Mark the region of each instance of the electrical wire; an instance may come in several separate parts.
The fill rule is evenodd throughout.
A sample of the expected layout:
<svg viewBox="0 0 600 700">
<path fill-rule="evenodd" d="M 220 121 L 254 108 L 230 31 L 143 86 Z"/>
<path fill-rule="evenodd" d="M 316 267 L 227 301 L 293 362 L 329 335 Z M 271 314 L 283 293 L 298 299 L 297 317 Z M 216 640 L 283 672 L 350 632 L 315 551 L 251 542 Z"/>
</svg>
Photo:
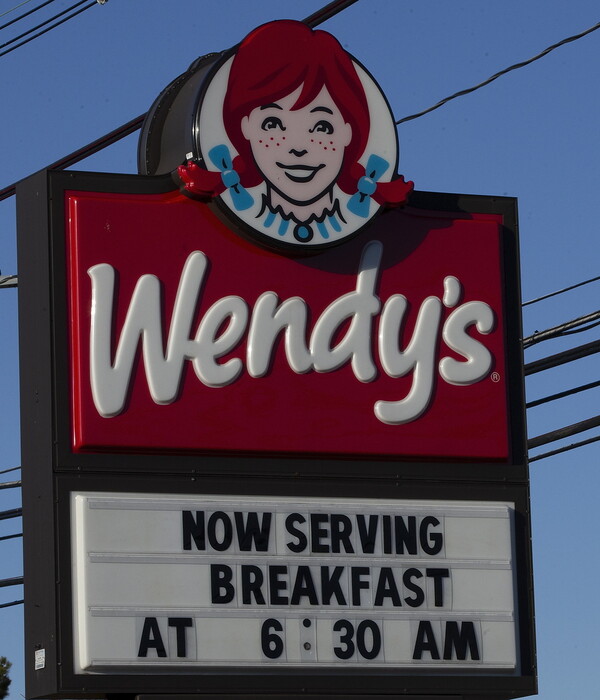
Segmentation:
<svg viewBox="0 0 600 700">
<path fill-rule="evenodd" d="M 588 331 L 600 325 L 600 310 L 559 325 L 540 332 L 536 331 L 530 336 L 523 339 L 523 347 L 526 349 L 541 342 L 566 336 Z"/>
<path fill-rule="evenodd" d="M 0 536 L 0 541 L 3 541 L 21 537 L 23 537 L 23 533 L 16 533 L 10 535 Z"/>
<path fill-rule="evenodd" d="M 441 100 L 434 105 L 422 111 L 398 120 L 394 123 L 397 125 L 419 118 L 438 109 L 454 99 L 470 94 L 488 85 L 494 81 L 510 72 L 524 67 L 542 58 L 554 50 L 567 44 L 576 41 L 597 30 L 600 29 L 600 22 L 580 33 L 566 38 L 548 47 L 538 54 L 527 60 L 512 65 L 498 72 L 479 84 L 455 93 Z"/>
<path fill-rule="evenodd" d="M 5 608 L 22 604 L 24 603 L 24 600 L 16 600 L 18 601 L 14 601 L 7 603 L 0 604 L 0 608 Z"/>
<path fill-rule="evenodd" d="M 524 369 L 525 376 L 527 376 L 583 358 L 591 355 L 600 352 L 600 339 L 571 349 L 525 364 Z"/>
<path fill-rule="evenodd" d="M 580 287 L 591 283 L 600 280 L 600 276 L 592 278 L 557 291 L 550 293 L 529 301 L 523 303 L 522 305 L 523 307 L 537 303 Z"/>
<path fill-rule="evenodd" d="M 529 439 L 527 443 L 529 449 L 533 449 L 552 442 L 566 438 L 571 436 L 600 426 L 600 414 L 574 424 L 569 425 Z"/>
<path fill-rule="evenodd" d="M 4 51 L 0 52 L 0 58 L 17 49 L 57 27 L 80 14 L 90 8 L 99 4 L 101 4 L 96 0 L 91 0 L 91 2 L 83 7 L 72 13 L 72 14 L 49 26 L 18 44 L 9 48 Z M 72 6 L 55 17 L 63 15 L 74 7 L 77 7 L 82 4 L 86 0 L 80 0 L 80 2 Z"/>
<path fill-rule="evenodd" d="M 0 520 L 5 520 L 15 518 L 22 517 L 22 508 L 13 509 L 2 511 L 0 511 Z"/>
<path fill-rule="evenodd" d="M 600 321 L 594 322 L 596 323 L 591 323 L 587 326 L 571 330 L 565 331 L 561 334 L 561 337 L 573 335 L 584 332 L 586 332 L 599 326 L 600 326 Z"/>
<path fill-rule="evenodd" d="M 20 577 L 16 577 L 4 579 L 0 579 L 0 587 L 9 587 L 19 585 L 23 585 L 23 578 L 21 575 Z"/>
<path fill-rule="evenodd" d="M 21 467 L 19 466 L 17 467 L 15 467 L 3 470 L 0 471 L 0 475 L 3 474 L 5 474 L 14 471 L 21 470 Z"/>
<path fill-rule="evenodd" d="M 0 276 L 0 288 L 7 288 L 14 287 L 18 286 L 17 281 L 17 275 L 10 275 L 6 276 Z"/>
<path fill-rule="evenodd" d="M 12 8 L 1 13 L 0 12 L 0 17 L 4 16 L 13 12 L 16 10 L 32 1 L 33 0 L 24 0 L 24 1 L 20 3 Z"/>
<path fill-rule="evenodd" d="M 79 0 L 78 2 L 35 26 L 27 30 L 19 35 L 0 45 L 0 50 L 16 42 L 24 37 L 49 24 L 60 17 L 61 17 L 85 3 L 88 0 Z"/>
<path fill-rule="evenodd" d="M 13 488 L 17 488 L 21 487 L 22 483 L 20 480 L 18 481 L 8 482 L 4 482 L 0 483 L 0 490 L 3 490 Z"/>
<path fill-rule="evenodd" d="M 526 403 L 526 408 L 529 409 L 563 398 L 595 388 L 600 387 L 600 380 L 598 380 L 584 385 L 557 393 L 545 397 Z"/>
<path fill-rule="evenodd" d="M 20 3 L 12 8 L 1 13 L 0 12 L 0 17 L 6 16 L 7 15 L 15 11 L 16 10 L 32 1 L 33 0 L 24 0 L 24 1 Z M 4 27 L 0 27 L 1 30 Z"/>
<path fill-rule="evenodd" d="M 592 438 L 565 446 L 548 452 L 533 456 L 528 459 L 529 463 L 550 457 L 581 447 L 600 441 L 600 435 Z"/>
<path fill-rule="evenodd" d="M 31 10 L 28 11 L 8 22 L 1 26 L 0 27 L 0 31 L 32 14 L 55 1 L 56 0 L 45 0 L 47 1 Z M 1 14 L 0 17 L 6 15 L 31 1 L 32 0 L 27 0 L 24 2 L 10 10 Z"/>
<path fill-rule="evenodd" d="M 333 1 L 303 20 L 303 22 L 312 28 L 313 27 L 317 26 L 345 9 L 356 2 L 358 0 L 333 0 Z"/>
</svg>

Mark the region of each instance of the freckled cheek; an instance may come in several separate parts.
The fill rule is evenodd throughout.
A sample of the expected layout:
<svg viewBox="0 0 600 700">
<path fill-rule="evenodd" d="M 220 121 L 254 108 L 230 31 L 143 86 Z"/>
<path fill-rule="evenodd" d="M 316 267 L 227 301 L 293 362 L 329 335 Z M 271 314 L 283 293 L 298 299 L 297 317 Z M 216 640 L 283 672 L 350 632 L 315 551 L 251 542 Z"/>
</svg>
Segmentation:
<svg viewBox="0 0 600 700">
<path fill-rule="evenodd" d="M 286 145 L 280 142 L 286 139 L 278 139 L 275 137 L 269 137 L 265 139 L 259 139 L 257 146 L 260 148 L 268 149 L 269 148 L 280 148 Z"/>
<path fill-rule="evenodd" d="M 336 140 L 324 139 L 311 139 L 311 144 L 315 150 L 322 151 L 329 151 L 336 152 L 337 148 L 338 148 Z"/>
</svg>

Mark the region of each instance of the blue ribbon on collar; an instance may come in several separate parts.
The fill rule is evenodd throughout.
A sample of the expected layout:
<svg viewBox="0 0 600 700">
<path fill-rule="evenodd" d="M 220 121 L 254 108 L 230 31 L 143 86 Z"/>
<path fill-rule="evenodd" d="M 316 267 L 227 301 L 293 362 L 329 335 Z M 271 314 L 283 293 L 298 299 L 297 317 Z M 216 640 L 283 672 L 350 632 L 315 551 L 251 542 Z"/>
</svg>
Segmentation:
<svg viewBox="0 0 600 700">
<path fill-rule="evenodd" d="M 240 183 L 240 179 L 238 174 L 233 168 L 231 156 L 229 149 L 224 143 L 209 150 L 208 155 L 213 164 L 220 170 L 223 183 L 230 193 L 235 209 L 241 211 L 249 208 L 254 204 L 254 199 Z"/>
<path fill-rule="evenodd" d="M 353 195 L 348 202 L 347 207 L 351 212 L 366 219 L 369 215 L 371 196 L 376 191 L 378 179 L 385 173 L 389 166 L 389 162 L 377 155 L 371 155 L 368 160 L 365 175 L 358 180 L 357 187 L 358 191 Z"/>
</svg>

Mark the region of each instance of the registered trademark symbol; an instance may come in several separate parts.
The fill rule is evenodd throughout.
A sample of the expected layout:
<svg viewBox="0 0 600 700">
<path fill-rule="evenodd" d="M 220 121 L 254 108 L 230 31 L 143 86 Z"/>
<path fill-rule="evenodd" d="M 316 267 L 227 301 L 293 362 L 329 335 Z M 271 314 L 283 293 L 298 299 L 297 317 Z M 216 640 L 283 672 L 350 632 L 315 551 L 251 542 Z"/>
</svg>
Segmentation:
<svg viewBox="0 0 600 700">
<path fill-rule="evenodd" d="M 491 374 L 491 378 L 493 382 L 497 383 L 499 382 L 501 378 L 499 373 L 498 372 L 494 372 Z"/>
</svg>

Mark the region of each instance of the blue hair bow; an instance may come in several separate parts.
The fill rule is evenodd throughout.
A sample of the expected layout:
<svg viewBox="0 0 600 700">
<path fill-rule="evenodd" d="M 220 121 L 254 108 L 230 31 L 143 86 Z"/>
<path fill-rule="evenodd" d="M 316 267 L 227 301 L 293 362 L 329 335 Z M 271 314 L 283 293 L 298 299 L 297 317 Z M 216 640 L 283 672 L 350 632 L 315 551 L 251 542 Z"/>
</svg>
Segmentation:
<svg viewBox="0 0 600 700">
<path fill-rule="evenodd" d="M 369 215 L 371 195 L 376 191 L 377 185 L 377 180 L 385 173 L 389 166 L 389 162 L 377 155 L 371 155 L 368 160 L 365 175 L 358 180 L 357 187 L 358 191 L 353 195 L 348 202 L 347 207 L 351 212 L 366 219 Z"/>
<path fill-rule="evenodd" d="M 221 171 L 221 176 L 223 183 L 230 193 L 235 209 L 239 211 L 250 208 L 254 204 L 254 199 L 240 183 L 240 179 L 238 173 L 234 170 L 229 149 L 224 143 L 209 150 L 208 155 L 213 164 Z"/>
</svg>

